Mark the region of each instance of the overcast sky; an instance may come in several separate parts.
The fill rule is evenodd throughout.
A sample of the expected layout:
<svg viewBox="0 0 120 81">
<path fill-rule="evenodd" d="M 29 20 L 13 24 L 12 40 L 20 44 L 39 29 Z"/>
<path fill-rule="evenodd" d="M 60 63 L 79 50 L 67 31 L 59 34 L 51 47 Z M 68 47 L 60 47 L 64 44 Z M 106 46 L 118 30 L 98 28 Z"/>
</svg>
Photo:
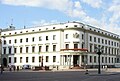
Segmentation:
<svg viewBox="0 0 120 81">
<path fill-rule="evenodd" d="M 20 29 L 24 27 L 25 24 L 27 28 L 28 27 L 50 24 L 70 21 L 79 21 L 96 27 L 107 30 L 120 35 L 120 0 L 0 0 L 0 28 L 7 28 L 11 23 L 17 28 L 15 29 Z"/>
</svg>

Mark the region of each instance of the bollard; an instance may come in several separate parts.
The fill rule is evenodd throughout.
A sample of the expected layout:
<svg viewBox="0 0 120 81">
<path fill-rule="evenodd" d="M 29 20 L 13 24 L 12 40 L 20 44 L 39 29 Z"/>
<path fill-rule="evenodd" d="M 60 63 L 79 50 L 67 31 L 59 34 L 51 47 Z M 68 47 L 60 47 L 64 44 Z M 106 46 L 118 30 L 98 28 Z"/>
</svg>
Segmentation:
<svg viewBox="0 0 120 81">
<path fill-rule="evenodd" d="M 89 74 L 87 69 L 85 73 L 85 74 Z"/>
</svg>

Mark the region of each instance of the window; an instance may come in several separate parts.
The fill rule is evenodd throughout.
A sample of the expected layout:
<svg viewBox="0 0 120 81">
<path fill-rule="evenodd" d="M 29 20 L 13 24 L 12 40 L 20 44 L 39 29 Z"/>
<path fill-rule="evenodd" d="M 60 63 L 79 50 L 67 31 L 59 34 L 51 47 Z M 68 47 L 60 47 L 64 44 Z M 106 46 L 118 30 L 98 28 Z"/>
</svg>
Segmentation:
<svg viewBox="0 0 120 81">
<path fill-rule="evenodd" d="M 90 44 L 90 52 L 92 52 L 92 44 Z"/>
<path fill-rule="evenodd" d="M 82 42 L 82 46 L 80 47 L 84 48 L 84 42 Z"/>
<path fill-rule="evenodd" d="M 77 27 L 77 25 L 74 25 L 74 27 Z"/>
<path fill-rule="evenodd" d="M 33 36 L 32 41 L 33 43 L 35 38 Z"/>
<path fill-rule="evenodd" d="M 67 49 L 69 49 L 69 44 L 66 44 L 65 47 Z"/>
<path fill-rule="evenodd" d="M 105 57 L 105 63 L 107 63 L 107 57 Z"/>
<path fill-rule="evenodd" d="M 92 36 L 90 36 L 90 41 L 92 41 Z"/>
<path fill-rule="evenodd" d="M 43 51 L 42 50 L 42 46 L 39 46 L 39 52 Z"/>
<path fill-rule="evenodd" d="M 102 57 L 102 63 L 104 63 L 104 57 Z"/>
<path fill-rule="evenodd" d="M 110 45 L 110 41 L 108 41 L 109 46 Z"/>
<path fill-rule="evenodd" d="M 32 53 L 36 52 L 35 51 L 35 46 L 32 46 Z"/>
<path fill-rule="evenodd" d="M 96 63 L 96 56 L 94 56 L 94 63 Z"/>
<path fill-rule="evenodd" d="M 9 57 L 9 63 L 11 63 L 11 57 Z"/>
<path fill-rule="evenodd" d="M 48 36 L 46 36 L 46 40 L 48 40 Z"/>
<path fill-rule="evenodd" d="M 48 52 L 49 46 L 47 44 L 46 48 L 46 52 Z"/>
<path fill-rule="evenodd" d="M 11 47 L 9 47 L 9 54 L 11 54 Z"/>
<path fill-rule="evenodd" d="M 3 47 L 3 54 L 6 54 L 6 47 Z"/>
<path fill-rule="evenodd" d="M 11 44 L 11 40 L 9 40 L 9 44 Z"/>
<path fill-rule="evenodd" d="M 65 39 L 68 39 L 68 34 L 66 34 L 65 37 Z"/>
<path fill-rule="evenodd" d="M 26 42 L 28 42 L 28 38 L 26 38 Z"/>
<path fill-rule="evenodd" d="M 17 39 L 16 40 L 15 38 L 14 43 L 17 43 Z"/>
<path fill-rule="evenodd" d="M 28 57 L 26 57 L 26 63 L 28 63 Z"/>
<path fill-rule="evenodd" d="M 18 62 L 17 61 L 17 58 L 15 56 L 14 58 L 14 63 Z"/>
<path fill-rule="evenodd" d="M 78 48 L 78 44 L 74 44 L 74 48 Z"/>
<path fill-rule="evenodd" d="M 104 39 L 102 39 L 102 44 L 104 44 Z"/>
<path fill-rule="evenodd" d="M 109 64 L 110 62 L 110 56 L 109 58 Z"/>
<path fill-rule="evenodd" d="M 92 56 L 90 56 L 90 64 L 92 61 Z"/>
<path fill-rule="evenodd" d="M 105 40 L 105 44 L 107 44 L 107 40 Z"/>
<path fill-rule="evenodd" d="M 57 39 L 56 38 L 56 35 L 53 35 L 53 40 Z"/>
<path fill-rule="evenodd" d="M 20 43 L 22 43 L 22 39 L 20 39 Z"/>
<path fill-rule="evenodd" d="M 111 43 L 112 47 L 113 45 L 113 40 Z"/>
<path fill-rule="evenodd" d="M 100 43 L 100 38 L 98 38 L 98 43 Z"/>
<path fill-rule="evenodd" d="M 22 53 L 22 47 L 20 47 L 20 53 Z"/>
<path fill-rule="evenodd" d="M 96 42 L 96 37 L 94 37 L 94 42 Z"/>
<path fill-rule="evenodd" d="M 32 57 L 32 61 L 34 64 L 35 60 L 35 57 Z"/>
<path fill-rule="evenodd" d="M 107 55 L 107 47 L 105 47 L 105 52 Z"/>
<path fill-rule="evenodd" d="M 53 62 L 56 62 L 56 56 L 53 56 Z"/>
<path fill-rule="evenodd" d="M 82 39 L 84 39 L 84 34 L 82 34 Z"/>
<path fill-rule="evenodd" d="M 6 44 L 6 40 L 4 40 L 3 44 L 5 45 Z"/>
<path fill-rule="evenodd" d="M 20 57 L 20 63 L 22 63 L 22 57 Z"/>
<path fill-rule="evenodd" d="M 26 53 L 28 53 L 29 48 L 27 46 L 26 49 Z"/>
<path fill-rule="evenodd" d="M 42 59 L 40 55 L 39 57 L 39 61 L 40 63 Z"/>
<path fill-rule="evenodd" d="M 46 56 L 46 62 L 48 62 L 49 58 L 50 57 Z"/>
<path fill-rule="evenodd" d="M 53 51 L 56 51 L 56 45 L 53 45 Z"/>
<path fill-rule="evenodd" d="M 17 48 L 14 48 L 14 53 L 17 53 Z"/>
<path fill-rule="evenodd" d="M 42 41 L 42 37 L 40 35 L 39 40 L 40 41 Z"/>
</svg>

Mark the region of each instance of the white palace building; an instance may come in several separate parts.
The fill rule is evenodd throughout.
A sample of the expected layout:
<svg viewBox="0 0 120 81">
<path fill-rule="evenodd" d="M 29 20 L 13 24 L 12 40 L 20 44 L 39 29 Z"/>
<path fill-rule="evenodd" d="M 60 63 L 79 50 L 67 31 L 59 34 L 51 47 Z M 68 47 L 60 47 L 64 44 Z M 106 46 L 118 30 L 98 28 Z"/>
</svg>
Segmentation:
<svg viewBox="0 0 120 81">
<path fill-rule="evenodd" d="M 87 66 L 89 68 L 93 68 L 98 67 L 98 55 L 96 51 L 97 48 L 101 48 L 102 55 L 101 53 L 100 60 L 101 66 L 105 66 L 106 65 L 109 67 L 115 67 L 115 64 L 120 62 L 120 40 L 119 35 L 113 33 L 88 25 L 78 22 L 66 22 L 68 23 L 63 23 L 52 25 L 43 26 L 39 26 L 31 28 L 22 29 L 18 30 L 14 30 L 1 32 L 2 40 L 2 61 L 4 66 L 13 65 L 21 67 L 26 64 L 27 65 L 31 65 L 31 67 L 40 66 L 48 66 L 53 67 L 53 68 L 57 66 L 60 69 L 67 69 L 72 68 L 76 66 L 80 66 L 82 68 Z"/>
</svg>

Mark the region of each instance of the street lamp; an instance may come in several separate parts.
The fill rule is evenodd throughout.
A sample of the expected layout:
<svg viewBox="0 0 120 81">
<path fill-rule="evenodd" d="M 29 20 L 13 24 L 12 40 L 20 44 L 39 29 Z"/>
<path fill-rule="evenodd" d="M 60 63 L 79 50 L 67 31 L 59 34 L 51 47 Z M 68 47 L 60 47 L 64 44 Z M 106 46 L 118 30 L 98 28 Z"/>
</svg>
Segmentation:
<svg viewBox="0 0 120 81">
<path fill-rule="evenodd" d="M 100 55 L 101 55 L 103 51 L 103 47 L 102 47 L 98 46 L 100 47 L 95 47 L 95 49 L 98 55 L 98 74 L 101 74 L 100 65 Z"/>
<path fill-rule="evenodd" d="M 3 72 L 3 67 L 2 56 L 2 38 L 6 38 L 3 36 L 2 35 L 0 40 L 1 48 L 1 75 Z"/>
</svg>

